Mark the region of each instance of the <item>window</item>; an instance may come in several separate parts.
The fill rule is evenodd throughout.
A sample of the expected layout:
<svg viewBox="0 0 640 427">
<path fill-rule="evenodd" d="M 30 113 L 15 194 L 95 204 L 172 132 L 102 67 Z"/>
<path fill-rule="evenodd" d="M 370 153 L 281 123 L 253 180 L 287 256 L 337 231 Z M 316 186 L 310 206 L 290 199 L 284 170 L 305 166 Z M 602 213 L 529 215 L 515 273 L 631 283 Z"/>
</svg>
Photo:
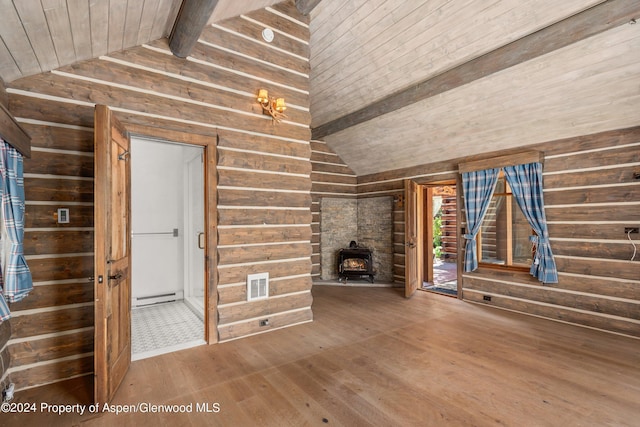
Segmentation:
<svg viewBox="0 0 640 427">
<path fill-rule="evenodd" d="M 479 264 L 484 265 L 516 267 L 530 267 L 533 261 L 534 251 L 528 236 L 535 234 L 512 194 L 511 189 L 504 176 L 504 172 L 502 170 L 499 175 L 494 193 L 482 223 L 480 231 L 477 237 L 477 248 Z"/>
</svg>

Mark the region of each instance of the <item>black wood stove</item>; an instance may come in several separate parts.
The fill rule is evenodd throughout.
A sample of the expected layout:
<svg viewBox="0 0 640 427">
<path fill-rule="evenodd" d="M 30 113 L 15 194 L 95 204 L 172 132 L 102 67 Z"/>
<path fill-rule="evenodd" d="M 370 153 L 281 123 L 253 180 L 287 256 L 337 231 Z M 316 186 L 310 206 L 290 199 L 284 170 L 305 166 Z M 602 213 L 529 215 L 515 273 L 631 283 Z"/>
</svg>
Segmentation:
<svg viewBox="0 0 640 427">
<path fill-rule="evenodd" d="M 374 274 L 372 252 L 369 248 L 359 247 L 353 241 L 349 248 L 340 249 L 338 256 L 338 270 L 339 280 L 346 280 L 349 278 L 357 278 L 368 277 L 371 283 L 374 283 Z"/>
</svg>

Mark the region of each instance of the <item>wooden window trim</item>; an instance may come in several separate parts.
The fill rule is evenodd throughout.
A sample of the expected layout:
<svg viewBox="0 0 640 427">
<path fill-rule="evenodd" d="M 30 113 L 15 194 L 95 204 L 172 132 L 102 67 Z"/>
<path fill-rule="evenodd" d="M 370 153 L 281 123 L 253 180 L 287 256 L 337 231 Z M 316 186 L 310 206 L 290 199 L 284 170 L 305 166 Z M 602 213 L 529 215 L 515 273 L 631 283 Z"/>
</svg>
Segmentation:
<svg viewBox="0 0 640 427">
<path fill-rule="evenodd" d="M 458 164 L 458 170 L 460 174 L 468 172 L 497 168 L 502 168 L 506 166 L 511 166 L 538 162 L 544 164 L 544 153 L 536 150 L 530 150 L 512 154 L 506 155 L 462 163 Z"/>
</svg>

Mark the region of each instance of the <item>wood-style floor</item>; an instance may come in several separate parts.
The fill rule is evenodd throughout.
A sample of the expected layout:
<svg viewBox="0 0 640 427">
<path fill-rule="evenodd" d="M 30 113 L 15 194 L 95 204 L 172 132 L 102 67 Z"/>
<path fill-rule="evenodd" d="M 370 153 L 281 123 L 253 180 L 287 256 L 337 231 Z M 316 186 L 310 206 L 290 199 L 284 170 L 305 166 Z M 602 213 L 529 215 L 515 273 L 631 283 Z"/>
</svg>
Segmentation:
<svg viewBox="0 0 640 427">
<path fill-rule="evenodd" d="M 60 415 L 0 415 L 1 425 L 196 426 L 210 425 L 233 426 L 453 426 L 637 426 L 640 422 L 640 340 L 475 305 L 452 298 L 421 291 L 407 301 L 397 289 L 314 286 L 314 322 L 218 345 L 204 346 L 134 362 L 113 402 L 117 405 L 153 404 L 192 405 L 192 412 L 179 414 L 161 413 Z M 91 401 L 91 384 L 86 377 L 17 393 L 13 402 L 87 404 Z M 196 411 L 207 405 L 211 411 L 219 404 L 219 413 Z"/>
</svg>

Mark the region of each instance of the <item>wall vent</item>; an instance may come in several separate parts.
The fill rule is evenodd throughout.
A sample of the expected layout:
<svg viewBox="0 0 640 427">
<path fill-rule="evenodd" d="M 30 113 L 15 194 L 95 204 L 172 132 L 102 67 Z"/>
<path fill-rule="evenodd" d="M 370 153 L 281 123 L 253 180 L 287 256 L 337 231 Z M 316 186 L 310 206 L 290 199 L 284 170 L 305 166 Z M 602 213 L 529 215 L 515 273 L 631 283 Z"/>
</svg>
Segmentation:
<svg viewBox="0 0 640 427">
<path fill-rule="evenodd" d="M 265 273 L 249 274 L 247 277 L 247 301 L 251 301 L 255 300 L 268 298 L 269 294 L 269 273 L 267 272 Z"/>
</svg>

